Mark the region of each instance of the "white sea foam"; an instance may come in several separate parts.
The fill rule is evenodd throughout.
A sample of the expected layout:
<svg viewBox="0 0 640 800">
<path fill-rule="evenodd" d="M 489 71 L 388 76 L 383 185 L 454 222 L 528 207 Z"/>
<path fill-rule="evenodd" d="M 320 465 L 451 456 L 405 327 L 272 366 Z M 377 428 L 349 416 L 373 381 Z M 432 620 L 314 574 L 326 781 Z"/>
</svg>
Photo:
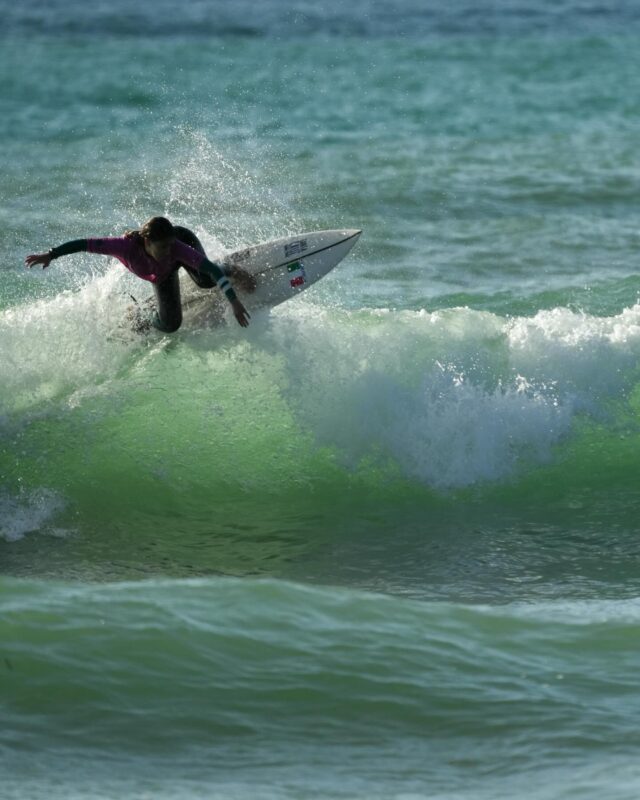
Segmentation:
<svg viewBox="0 0 640 800">
<path fill-rule="evenodd" d="M 117 372 L 137 340 L 130 334 L 124 338 L 122 326 L 128 306 L 132 305 L 129 275 L 115 266 L 105 274 L 92 277 L 76 291 L 67 290 L 54 297 L 8 308 L 0 313 L 0 345 L 4 362 L 0 384 L 0 413 L 23 412 L 64 391 L 71 393 L 88 385 L 93 385 Z"/>
<path fill-rule="evenodd" d="M 629 309 L 615 317 L 605 319 L 576 314 L 566 309 L 539 313 L 535 317 L 511 320 L 467 309 L 454 309 L 443 312 L 334 312 L 302 305 L 283 307 L 271 332 L 287 362 L 288 392 L 298 416 L 322 444 L 335 446 L 345 462 L 353 465 L 372 456 L 391 457 L 403 474 L 438 488 L 462 487 L 481 481 L 505 479 L 521 464 L 542 463 L 551 457 L 555 445 L 570 433 L 577 414 L 603 414 L 611 401 L 622 400 L 635 383 L 640 345 L 640 306 Z"/>
</svg>

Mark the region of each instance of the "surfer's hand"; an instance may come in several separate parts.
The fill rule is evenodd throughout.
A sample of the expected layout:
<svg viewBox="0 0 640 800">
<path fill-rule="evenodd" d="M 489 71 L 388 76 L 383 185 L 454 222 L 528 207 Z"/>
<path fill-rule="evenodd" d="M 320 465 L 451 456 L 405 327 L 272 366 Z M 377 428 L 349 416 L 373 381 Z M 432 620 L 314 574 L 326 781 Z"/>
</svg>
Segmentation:
<svg viewBox="0 0 640 800">
<path fill-rule="evenodd" d="M 52 255 L 48 252 L 46 253 L 38 254 L 34 254 L 30 255 L 25 258 L 25 264 L 30 268 L 36 265 L 41 264 L 43 269 L 49 266 L 52 259 Z"/>
<path fill-rule="evenodd" d="M 231 303 L 234 315 L 239 324 L 243 327 L 248 327 L 250 315 L 240 300 L 236 298 Z"/>
</svg>

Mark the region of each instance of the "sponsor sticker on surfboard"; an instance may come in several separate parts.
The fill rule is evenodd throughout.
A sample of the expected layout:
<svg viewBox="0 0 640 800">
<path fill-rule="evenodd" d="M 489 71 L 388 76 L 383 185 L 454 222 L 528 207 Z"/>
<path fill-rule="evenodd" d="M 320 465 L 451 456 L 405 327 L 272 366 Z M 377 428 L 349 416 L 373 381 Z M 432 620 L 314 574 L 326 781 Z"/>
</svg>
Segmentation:
<svg viewBox="0 0 640 800">
<path fill-rule="evenodd" d="M 304 285 L 306 280 L 306 276 L 303 264 L 299 260 L 288 265 L 288 276 L 291 287 L 294 288 Z"/>
<path fill-rule="evenodd" d="M 298 255 L 307 251 L 308 247 L 308 243 L 306 239 L 302 239 L 298 240 L 295 240 L 288 243 L 284 246 L 285 257 L 289 257 L 293 256 Z"/>
</svg>

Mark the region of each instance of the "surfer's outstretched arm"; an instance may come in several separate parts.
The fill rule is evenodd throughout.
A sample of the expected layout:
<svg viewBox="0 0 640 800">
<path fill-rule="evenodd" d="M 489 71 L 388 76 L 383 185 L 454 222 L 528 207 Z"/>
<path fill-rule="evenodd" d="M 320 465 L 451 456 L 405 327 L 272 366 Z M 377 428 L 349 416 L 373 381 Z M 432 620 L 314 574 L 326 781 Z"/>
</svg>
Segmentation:
<svg viewBox="0 0 640 800">
<path fill-rule="evenodd" d="M 88 243 L 87 239 L 80 239 L 67 242 L 57 247 L 51 248 L 48 252 L 39 254 L 33 254 L 26 257 L 25 263 L 29 268 L 41 264 L 44 269 L 49 266 L 50 262 L 55 259 L 65 255 L 69 255 L 74 253 L 86 251 L 88 247 Z"/>
<path fill-rule="evenodd" d="M 47 268 L 54 259 L 69 254 L 86 251 L 115 256 L 136 274 L 155 283 L 159 283 L 156 277 L 141 273 L 132 264 L 132 255 L 126 252 L 126 248 L 131 246 L 129 238 L 111 239 L 83 239 L 73 240 L 53 248 L 45 253 L 28 255 L 24 263 L 30 268 L 37 265 Z M 237 296 L 224 270 L 201 253 L 180 242 L 168 239 L 168 248 L 173 247 L 173 255 L 177 256 L 176 261 L 190 263 L 195 268 L 211 275 L 219 288 L 226 295 L 238 323 L 243 327 L 248 327 L 250 317 L 249 313 Z M 147 254 L 154 258 L 154 252 Z M 125 250 L 122 249 L 125 242 Z"/>
</svg>

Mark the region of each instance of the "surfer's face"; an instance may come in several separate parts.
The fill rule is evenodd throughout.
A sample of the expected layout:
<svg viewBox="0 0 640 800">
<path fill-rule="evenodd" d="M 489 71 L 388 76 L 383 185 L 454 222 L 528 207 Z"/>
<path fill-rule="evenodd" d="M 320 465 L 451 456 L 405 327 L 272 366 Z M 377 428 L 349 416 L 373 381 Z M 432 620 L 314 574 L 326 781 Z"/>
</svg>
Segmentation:
<svg viewBox="0 0 640 800">
<path fill-rule="evenodd" d="M 170 255 L 172 246 L 174 242 L 174 238 L 170 238 L 157 240 L 151 240 L 144 238 L 144 246 L 147 253 L 155 260 L 161 262 L 166 260 Z"/>
</svg>

